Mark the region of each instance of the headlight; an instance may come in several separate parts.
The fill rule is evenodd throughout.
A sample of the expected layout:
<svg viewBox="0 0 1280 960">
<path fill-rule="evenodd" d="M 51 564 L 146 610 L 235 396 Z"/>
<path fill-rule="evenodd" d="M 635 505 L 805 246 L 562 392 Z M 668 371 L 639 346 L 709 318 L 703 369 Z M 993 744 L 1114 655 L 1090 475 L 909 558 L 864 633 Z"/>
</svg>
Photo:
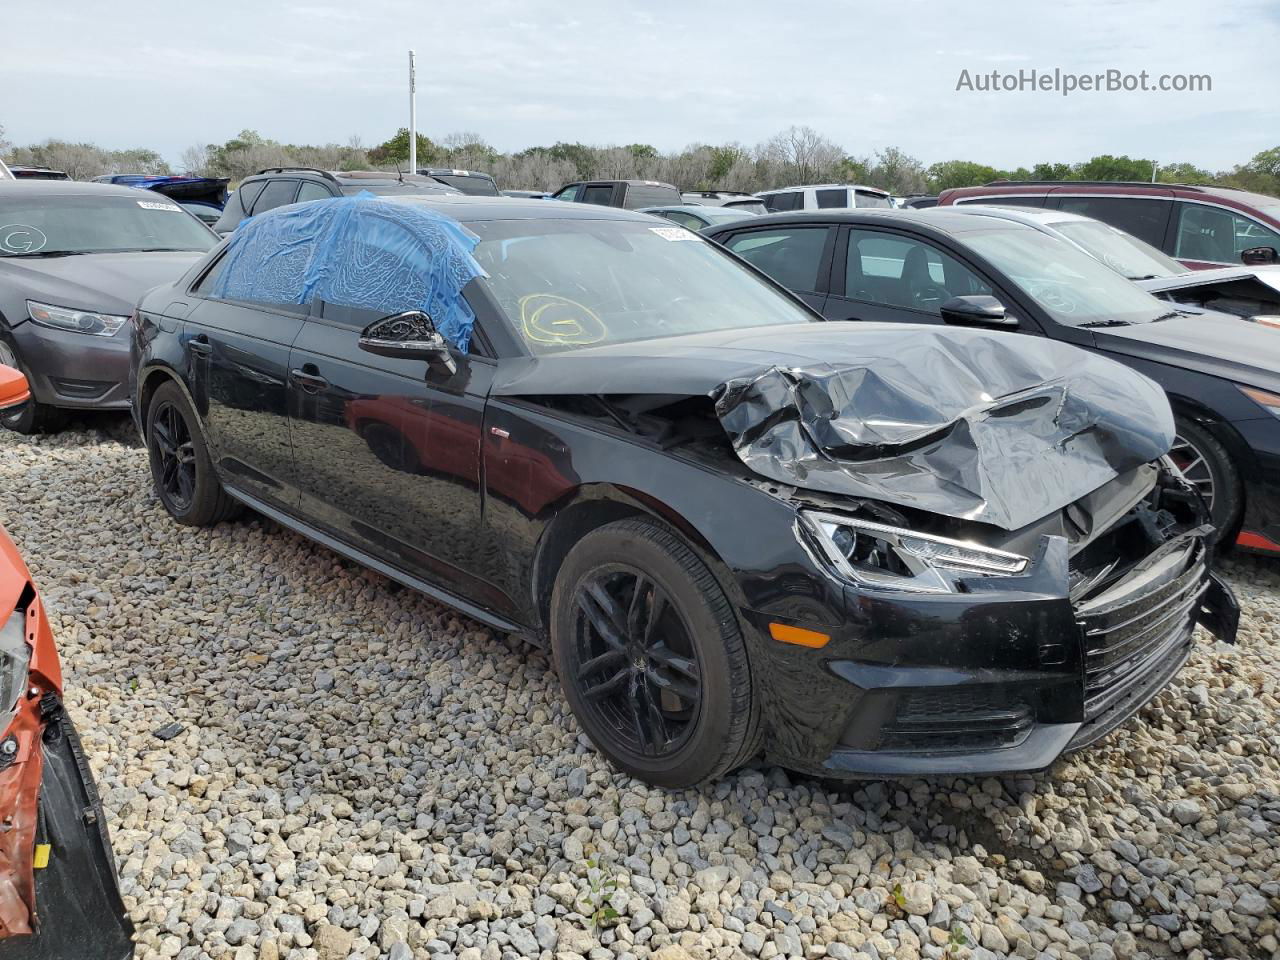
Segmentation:
<svg viewBox="0 0 1280 960">
<path fill-rule="evenodd" d="M 98 336 L 113 336 L 129 317 L 104 314 L 51 305 L 28 300 L 27 305 L 30 317 L 37 324 L 51 328 Z"/>
<path fill-rule="evenodd" d="M 972 576 L 1011 576 L 1022 572 L 1028 566 L 1028 559 L 1019 555 L 978 545 L 828 513 L 803 511 L 800 518 L 815 537 L 827 558 L 841 575 L 856 582 L 882 588 L 931 592 L 952 592 L 952 579 L 944 573 Z"/>
<path fill-rule="evenodd" d="M 1254 388 L 1237 386 L 1241 392 L 1276 416 L 1280 416 L 1280 395 Z"/>
<path fill-rule="evenodd" d="M 0 630 L 0 733 L 8 726 L 19 699 L 26 687 L 31 649 L 27 642 L 25 634 L 26 620 L 25 611 L 17 610 L 12 612 Z"/>
</svg>

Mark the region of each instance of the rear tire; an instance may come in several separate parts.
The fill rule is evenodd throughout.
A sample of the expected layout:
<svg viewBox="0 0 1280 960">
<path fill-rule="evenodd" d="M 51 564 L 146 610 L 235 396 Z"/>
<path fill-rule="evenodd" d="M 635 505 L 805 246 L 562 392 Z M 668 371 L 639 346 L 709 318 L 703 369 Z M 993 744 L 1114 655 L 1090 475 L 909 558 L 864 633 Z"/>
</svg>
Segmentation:
<svg viewBox="0 0 1280 960">
<path fill-rule="evenodd" d="M 0 412 L 0 426 L 21 434 L 28 435 L 56 432 L 64 426 L 66 419 L 65 412 L 59 408 L 36 401 L 33 397 L 19 407 Z M 31 377 L 29 372 L 18 356 L 16 351 L 7 340 L 0 338 L 0 364 L 20 370 L 30 383 Z"/>
<path fill-rule="evenodd" d="M 166 511 L 179 523 L 194 526 L 211 526 L 231 517 L 240 510 L 240 504 L 227 494 L 216 475 L 195 414 L 179 386 L 170 380 L 156 390 L 146 411 L 146 438 L 155 491 Z"/>
<path fill-rule="evenodd" d="M 588 533 L 570 551 L 556 577 L 552 593 L 550 623 L 553 654 L 566 698 L 585 733 L 615 767 L 661 788 L 684 788 L 722 775 L 750 760 L 760 749 L 760 709 L 745 643 L 733 608 L 713 574 L 685 542 L 668 529 L 648 520 L 633 519 L 611 523 Z"/>
<path fill-rule="evenodd" d="M 1206 428 L 1187 418 L 1175 417 L 1177 435 L 1170 456 L 1189 482 L 1196 486 L 1208 504 L 1212 521 L 1221 538 L 1232 535 L 1239 523 L 1243 507 L 1243 492 L 1239 473 L 1227 450 Z"/>
</svg>

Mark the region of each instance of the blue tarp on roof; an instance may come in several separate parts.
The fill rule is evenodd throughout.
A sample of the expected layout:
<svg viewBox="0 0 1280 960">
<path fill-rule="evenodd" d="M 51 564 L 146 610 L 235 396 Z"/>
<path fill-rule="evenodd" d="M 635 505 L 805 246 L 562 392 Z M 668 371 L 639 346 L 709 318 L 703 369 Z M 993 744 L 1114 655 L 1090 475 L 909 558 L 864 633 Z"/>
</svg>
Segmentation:
<svg viewBox="0 0 1280 960">
<path fill-rule="evenodd" d="M 471 255 L 479 239 L 456 221 L 422 207 L 382 200 L 367 192 L 352 196 L 313 201 L 280 208 L 242 221 L 230 240 L 226 263 L 213 287 L 215 297 L 261 302 L 305 304 L 317 297 L 327 302 L 391 314 L 416 309 L 429 314 L 439 332 L 461 352 L 467 352 L 475 315 L 460 294 L 469 281 L 485 272 Z"/>
</svg>

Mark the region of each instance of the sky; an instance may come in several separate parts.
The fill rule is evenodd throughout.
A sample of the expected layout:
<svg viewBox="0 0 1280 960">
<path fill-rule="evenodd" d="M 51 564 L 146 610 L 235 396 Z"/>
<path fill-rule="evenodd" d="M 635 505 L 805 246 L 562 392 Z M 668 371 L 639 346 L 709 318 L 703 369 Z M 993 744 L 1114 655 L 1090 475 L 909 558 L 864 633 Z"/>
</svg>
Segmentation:
<svg viewBox="0 0 1280 960">
<path fill-rule="evenodd" d="M 472 130 L 503 151 L 567 140 L 601 145 L 646 142 L 668 151 L 698 142 L 755 144 L 792 125 L 810 125 L 858 157 L 894 145 L 926 162 L 963 158 L 1005 168 L 1112 153 L 1226 169 L 1280 143 L 1278 0 L 1161 0 L 967 3 L 897 0 L 890 4 L 833 0 L 654 0 L 620 3 L 603 0 L 479 0 L 451 5 L 414 0 L 246 0 L 119 7 L 86 0 L 17 4 L 9 0 L 0 14 L 0 124 L 15 145 L 55 138 L 92 142 L 107 148 L 151 147 L 175 164 L 189 145 L 222 142 L 249 128 L 282 143 L 379 142 L 408 124 L 407 49 L 417 49 L 418 129 L 431 137 Z M 1054 71 L 1210 75 L 1209 92 L 980 92 L 956 89 L 963 73 Z"/>
</svg>

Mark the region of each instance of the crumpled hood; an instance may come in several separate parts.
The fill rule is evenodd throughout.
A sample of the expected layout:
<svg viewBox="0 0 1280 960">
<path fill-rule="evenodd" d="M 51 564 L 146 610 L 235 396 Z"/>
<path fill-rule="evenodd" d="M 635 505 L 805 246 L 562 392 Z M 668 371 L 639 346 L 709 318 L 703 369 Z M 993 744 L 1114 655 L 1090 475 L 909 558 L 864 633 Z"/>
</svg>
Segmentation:
<svg viewBox="0 0 1280 960">
<path fill-rule="evenodd" d="M 0 295 L 6 305 L 22 299 L 30 299 L 55 305 L 120 315 L 130 315 L 143 294 L 152 287 L 178 278 L 205 254 L 194 251 L 89 254 L 46 258 L 0 258 Z"/>
<path fill-rule="evenodd" d="M 1122 473 L 1167 453 L 1174 436 L 1172 414 L 1162 388 L 1136 371 L 1072 346 L 1021 334 L 902 324 L 816 323 L 741 329 L 576 350 L 506 365 L 492 392 L 496 396 L 578 395 L 708 395 L 738 457 L 754 472 L 782 483 L 830 493 L 875 499 L 1016 530 L 1092 492 Z"/>
<path fill-rule="evenodd" d="M 1280 294 L 1280 266 L 1271 265 L 1258 267 L 1238 266 L 1189 271 L 1170 276 L 1135 281 L 1137 285 L 1153 293 L 1172 291 L 1184 291 L 1198 287 L 1241 280 L 1253 280 L 1271 290 L 1275 294 Z"/>
</svg>

